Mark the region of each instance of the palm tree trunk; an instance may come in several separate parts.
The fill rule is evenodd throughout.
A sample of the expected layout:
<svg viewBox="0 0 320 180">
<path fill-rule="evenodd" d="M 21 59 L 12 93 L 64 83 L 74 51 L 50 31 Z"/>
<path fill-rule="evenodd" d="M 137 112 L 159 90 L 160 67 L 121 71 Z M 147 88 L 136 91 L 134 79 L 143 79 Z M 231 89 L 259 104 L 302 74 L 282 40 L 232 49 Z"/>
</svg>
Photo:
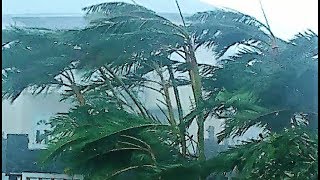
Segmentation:
<svg viewBox="0 0 320 180">
<path fill-rule="evenodd" d="M 107 85 L 110 89 L 112 93 L 116 99 L 119 107 L 120 108 L 122 109 L 122 104 L 120 99 L 117 95 L 117 93 L 116 93 L 114 88 L 111 82 L 106 75 L 104 70 L 101 66 L 99 69 L 99 70 L 102 76 L 102 77 L 105 81 Z"/>
<path fill-rule="evenodd" d="M 185 132 L 186 134 L 186 129 L 185 122 L 183 120 L 183 112 L 180 98 L 178 88 L 175 77 L 173 72 L 171 64 L 166 67 L 168 68 L 169 76 L 170 80 L 171 80 L 174 93 L 177 105 L 179 121 L 181 126 L 180 134 L 181 138 L 182 153 L 184 157 L 185 156 L 187 151 L 186 143 Z"/>
<path fill-rule="evenodd" d="M 186 62 L 191 64 L 191 69 L 189 70 L 189 74 L 191 81 L 194 96 L 196 107 L 197 108 L 199 108 L 200 103 L 202 103 L 201 79 L 197 62 L 195 56 L 195 50 L 193 46 L 192 41 L 190 37 L 186 37 L 189 41 L 188 47 L 184 47 L 185 54 L 185 58 Z M 198 132 L 197 131 L 198 141 L 198 148 L 199 160 L 205 160 L 204 147 L 204 117 L 203 113 L 200 113 L 197 118 Z M 177 0 L 175 0 L 176 4 L 178 8 L 181 19 L 183 23 L 183 26 L 186 27 L 186 24 L 180 8 L 179 4 Z"/>
<path fill-rule="evenodd" d="M 174 116 L 173 108 L 172 106 L 169 92 L 169 88 L 168 84 L 165 80 L 161 71 L 158 69 L 157 71 L 159 76 L 161 80 L 162 87 L 164 92 L 164 97 L 168 111 L 169 119 L 171 125 L 176 126 L 176 122 Z"/>
<path fill-rule="evenodd" d="M 133 101 L 135 105 L 136 105 L 139 110 L 141 114 L 144 118 L 152 118 L 150 117 L 149 117 L 147 112 L 143 105 L 141 103 L 130 90 L 126 87 L 124 83 L 110 68 L 106 66 L 103 67 L 117 80 L 115 81 L 118 81 L 124 89 L 125 91 Z"/>
<path fill-rule="evenodd" d="M 76 83 L 72 70 L 71 69 L 69 70 L 70 74 L 66 71 L 60 74 L 63 76 L 69 81 L 70 85 L 68 85 L 74 93 L 76 97 L 77 101 L 78 101 L 80 106 L 84 106 L 85 104 L 85 99 L 79 87 Z"/>
<path fill-rule="evenodd" d="M 80 106 L 84 106 L 85 104 L 85 99 L 78 86 L 74 84 L 72 84 L 71 87 L 73 91 L 75 94 L 76 98 L 78 101 Z"/>
<path fill-rule="evenodd" d="M 194 49 L 191 43 L 190 43 L 187 48 L 185 48 L 186 55 L 186 59 L 187 63 L 190 63 L 191 67 L 189 71 L 189 76 L 190 76 L 193 93 L 196 107 L 198 109 L 203 100 L 202 97 L 202 92 L 201 87 L 202 89 L 201 79 L 199 71 L 199 68 L 196 59 L 194 51 Z M 203 113 L 199 113 L 197 117 L 197 121 L 198 129 L 197 133 L 198 143 L 198 148 L 199 160 L 205 160 L 204 145 L 204 115 Z M 200 108 L 199 111 L 201 111 Z"/>
</svg>

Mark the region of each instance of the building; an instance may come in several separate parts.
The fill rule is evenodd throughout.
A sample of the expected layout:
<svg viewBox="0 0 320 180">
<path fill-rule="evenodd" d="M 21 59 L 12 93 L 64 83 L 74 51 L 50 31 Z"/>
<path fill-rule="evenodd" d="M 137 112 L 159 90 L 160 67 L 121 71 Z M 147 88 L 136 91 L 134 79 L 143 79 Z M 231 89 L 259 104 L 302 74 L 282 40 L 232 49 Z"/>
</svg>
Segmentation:
<svg viewBox="0 0 320 180">
<path fill-rule="evenodd" d="M 38 163 L 38 161 L 42 152 L 46 150 L 42 149 L 30 149 L 29 144 L 30 146 L 29 138 L 27 134 L 8 134 L 7 137 L 2 137 L 2 179 L 5 180 L 45 180 L 67 180 L 71 179 L 76 180 L 84 180 L 82 175 L 69 176 L 64 173 L 64 167 L 62 163 L 57 162 L 53 162 L 45 167 L 41 167 Z"/>
</svg>

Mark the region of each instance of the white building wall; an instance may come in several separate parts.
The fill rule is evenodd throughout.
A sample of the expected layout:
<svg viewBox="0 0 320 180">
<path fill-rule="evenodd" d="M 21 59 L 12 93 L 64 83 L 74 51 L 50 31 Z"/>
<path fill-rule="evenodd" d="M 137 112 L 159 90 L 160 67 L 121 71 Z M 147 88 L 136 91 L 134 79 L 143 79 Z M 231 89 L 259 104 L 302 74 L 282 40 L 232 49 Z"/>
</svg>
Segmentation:
<svg viewBox="0 0 320 180">
<path fill-rule="evenodd" d="M 60 179 L 59 180 L 63 179 L 64 180 L 82 180 L 85 178 L 81 175 L 77 175 L 71 176 L 64 174 L 57 174 L 41 173 L 29 173 L 23 172 L 22 175 L 22 179 L 20 180 L 27 180 L 28 177 L 31 180 L 38 180 L 40 178 L 44 180 L 45 179 L 56 180 Z"/>
<path fill-rule="evenodd" d="M 5 173 L 2 173 L 2 180 L 9 180 L 9 176 L 6 176 Z"/>
</svg>

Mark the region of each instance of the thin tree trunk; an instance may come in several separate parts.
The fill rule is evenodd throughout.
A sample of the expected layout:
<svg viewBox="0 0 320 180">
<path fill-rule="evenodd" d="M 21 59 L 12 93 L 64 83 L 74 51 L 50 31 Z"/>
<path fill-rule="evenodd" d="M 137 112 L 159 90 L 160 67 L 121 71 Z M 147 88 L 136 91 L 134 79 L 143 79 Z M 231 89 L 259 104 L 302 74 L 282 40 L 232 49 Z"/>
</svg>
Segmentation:
<svg viewBox="0 0 320 180">
<path fill-rule="evenodd" d="M 99 70 L 108 87 L 109 87 L 112 93 L 116 99 L 119 107 L 122 108 L 122 104 L 120 98 L 118 97 L 116 92 L 115 91 L 113 86 L 111 82 L 105 74 L 105 72 L 103 68 L 101 68 L 103 67 L 99 68 Z"/>
<path fill-rule="evenodd" d="M 202 104 L 201 78 L 199 72 L 198 65 L 195 56 L 195 51 L 190 37 L 187 37 L 189 44 L 187 47 L 184 47 L 185 54 L 185 58 L 186 62 L 191 64 L 191 69 L 189 70 L 189 74 L 191 81 L 194 97 L 197 110 L 198 109 L 201 102 Z M 198 133 L 197 131 L 198 139 L 198 146 L 199 160 L 205 160 L 204 147 L 204 117 L 203 113 L 200 113 L 197 117 Z M 186 24 L 179 5 L 178 0 L 175 0 L 176 4 L 178 8 L 181 19 L 183 23 L 184 27 L 186 27 Z"/>
<path fill-rule="evenodd" d="M 66 71 L 60 74 L 63 76 L 69 81 L 70 85 L 68 85 L 74 93 L 76 97 L 77 101 L 78 101 L 80 106 L 84 106 L 86 102 L 85 103 L 85 99 L 78 85 L 76 84 L 74 76 L 72 71 L 70 68 L 70 74 Z"/>
<path fill-rule="evenodd" d="M 124 83 L 111 69 L 106 66 L 105 65 L 106 70 L 117 80 L 115 81 L 118 81 L 124 89 L 125 91 L 133 101 L 137 107 L 144 118 L 152 118 L 150 117 L 149 117 L 147 112 L 143 105 L 141 103 L 130 90 L 126 87 Z"/>
<path fill-rule="evenodd" d="M 72 84 L 71 87 L 75 94 L 76 98 L 78 101 L 80 106 L 84 106 L 85 104 L 85 100 L 83 95 L 80 90 L 78 86 L 74 84 Z"/>
<path fill-rule="evenodd" d="M 164 97 L 168 111 L 169 119 L 171 125 L 176 126 L 176 122 L 174 116 L 173 108 L 171 102 L 169 91 L 169 88 L 168 84 L 165 80 L 161 71 L 159 70 L 161 69 L 157 69 L 158 74 L 161 80 L 161 82 L 164 92 Z"/>
<path fill-rule="evenodd" d="M 201 87 L 202 87 L 201 83 L 201 79 L 198 66 L 194 52 L 193 46 L 192 46 L 190 41 L 188 48 L 185 48 L 186 54 L 186 59 L 187 63 L 190 63 L 191 67 L 189 71 L 189 76 L 190 76 L 193 93 L 196 107 L 201 112 L 200 105 L 203 101 L 202 96 L 202 92 Z M 199 160 L 205 160 L 204 145 L 204 117 L 203 113 L 199 113 L 199 114 L 196 119 L 197 119 L 198 130 L 197 132 L 198 144 L 198 148 Z"/>
<path fill-rule="evenodd" d="M 168 70 L 174 93 L 177 105 L 179 121 L 181 126 L 180 131 L 181 140 L 182 152 L 183 156 L 186 156 L 187 149 L 185 133 L 186 133 L 186 128 L 185 123 L 183 120 L 183 112 L 180 98 L 178 88 L 171 65 L 169 65 L 167 66 Z"/>
</svg>

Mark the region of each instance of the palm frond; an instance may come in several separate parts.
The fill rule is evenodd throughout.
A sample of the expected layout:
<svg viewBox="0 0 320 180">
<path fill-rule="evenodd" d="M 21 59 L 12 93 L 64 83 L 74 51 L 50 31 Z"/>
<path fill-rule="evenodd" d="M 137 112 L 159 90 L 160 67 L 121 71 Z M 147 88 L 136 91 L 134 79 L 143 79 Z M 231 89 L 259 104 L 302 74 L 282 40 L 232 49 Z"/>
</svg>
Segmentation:
<svg viewBox="0 0 320 180">
<path fill-rule="evenodd" d="M 251 40 L 258 41 L 266 44 L 270 43 L 270 35 L 266 32 L 267 27 L 262 23 L 250 16 L 234 11 L 229 11 L 222 9 L 217 9 L 213 11 L 201 12 L 187 18 L 189 22 L 188 29 L 194 36 L 197 47 L 204 45 L 210 48 L 210 47 L 214 46 L 214 51 L 218 53 L 218 56 L 222 56 L 226 52 L 228 48 L 237 43 L 242 43 L 246 41 Z"/>
</svg>

